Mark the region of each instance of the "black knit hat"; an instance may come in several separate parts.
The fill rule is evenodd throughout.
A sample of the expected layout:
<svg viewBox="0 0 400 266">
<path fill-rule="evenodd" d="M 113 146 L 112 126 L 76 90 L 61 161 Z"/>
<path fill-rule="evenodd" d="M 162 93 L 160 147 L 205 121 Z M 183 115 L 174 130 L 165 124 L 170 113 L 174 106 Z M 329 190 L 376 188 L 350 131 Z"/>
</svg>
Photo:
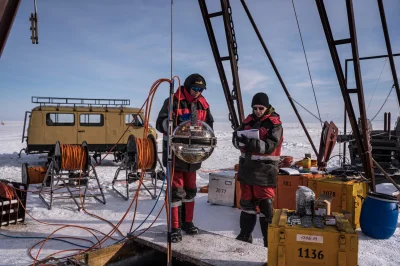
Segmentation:
<svg viewBox="0 0 400 266">
<path fill-rule="evenodd" d="M 258 93 L 256 93 L 253 97 L 251 105 L 253 107 L 255 105 L 260 105 L 264 106 L 268 108 L 270 106 L 269 103 L 269 99 L 267 95 L 267 94 L 260 92 Z"/>
<path fill-rule="evenodd" d="M 206 83 L 205 79 L 199 74 L 195 73 L 190 75 L 186 78 L 186 79 L 184 83 L 184 87 L 188 89 L 193 88 L 191 87 L 196 87 L 206 89 Z"/>
</svg>

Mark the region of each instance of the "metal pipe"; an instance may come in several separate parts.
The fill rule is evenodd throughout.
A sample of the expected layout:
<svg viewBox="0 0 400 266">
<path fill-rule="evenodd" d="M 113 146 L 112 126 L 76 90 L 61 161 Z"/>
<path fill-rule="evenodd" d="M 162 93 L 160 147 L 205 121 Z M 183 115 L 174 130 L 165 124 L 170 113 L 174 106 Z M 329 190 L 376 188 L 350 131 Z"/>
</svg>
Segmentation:
<svg viewBox="0 0 400 266">
<path fill-rule="evenodd" d="M 388 128 L 387 126 L 387 129 L 389 141 L 391 138 L 391 114 L 389 111 L 387 121 Z"/>
<path fill-rule="evenodd" d="M 170 55 L 171 59 L 170 66 L 170 73 L 171 79 L 169 97 L 168 127 L 167 138 L 167 167 L 166 171 L 167 183 L 167 189 L 168 209 L 166 213 L 167 216 L 167 265 L 170 266 L 172 265 L 172 207 L 171 209 L 172 201 L 172 188 L 171 190 L 173 176 L 172 176 L 174 164 L 173 163 L 172 147 L 171 146 L 172 142 L 173 122 L 173 96 L 174 90 L 173 67 L 173 13 L 174 9 L 173 4 L 173 0 L 171 0 L 171 7 L 170 28 L 171 32 L 170 47 Z M 157 173 L 156 178 L 157 180 Z"/>
<path fill-rule="evenodd" d="M 382 0 L 377 0 L 381 19 L 383 31 L 385 39 L 386 46 L 387 48 L 390 65 L 396 91 L 399 105 L 400 105 L 400 91 L 399 84 L 396 72 L 396 70 L 393 57 L 392 50 L 390 42 L 390 39 L 387 26 L 384 8 Z"/>
<path fill-rule="evenodd" d="M 376 56 L 372 56 L 364 57 L 360 57 L 359 60 L 365 60 L 372 59 L 385 58 L 389 56 L 387 55 L 380 55 Z M 395 53 L 397 54 L 393 54 L 393 56 L 400 56 L 400 53 Z M 351 59 L 346 59 L 346 63 L 348 61 L 353 61 L 352 57 Z"/>
<path fill-rule="evenodd" d="M 387 112 L 385 112 L 384 115 L 384 132 L 388 131 L 387 130 Z"/>
<path fill-rule="evenodd" d="M 293 101 L 279 72 L 270 54 L 260 33 L 244 0 L 240 0 L 250 21 L 254 29 L 263 48 L 274 70 L 275 74 L 276 74 L 287 97 L 305 133 L 315 153 L 316 157 L 318 157 L 318 153 L 316 148 L 305 126 L 295 105 Z"/>
<path fill-rule="evenodd" d="M 344 135 L 346 138 L 347 122 L 347 114 L 346 107 L 344 104 Z M 343 144 L 343 163 L 341 164 L 345 165 L 346 163 L 346 141 L 344 141 Z M 346 59 L 345 66 L 345 84 L 347 89 L 347 84 L 348 78 L 347 73 L 348 63 Z"/>
<path fill-rule="evenodd" d="M 168 125 L 168 129 L 167 136 L 168 140 L 167 145 L 167 181 L 168 185 L 167 187 L 168 209 L 167 213 L 168 217 L 168 223 L 167 228 L 168 226 L 167 241 L 167 257 L 168 261 L 167 265 L 172 265 L 172 210 L 171 206 L 172 202 L 172 188 L 171 190 L 173 176 L 172 175 L 174 165 L 173 162 L 172 144 L 173 122 L 173 95 L 174 83 L 171 79 L 170 89 L 169 104 Z"/>
</svg>

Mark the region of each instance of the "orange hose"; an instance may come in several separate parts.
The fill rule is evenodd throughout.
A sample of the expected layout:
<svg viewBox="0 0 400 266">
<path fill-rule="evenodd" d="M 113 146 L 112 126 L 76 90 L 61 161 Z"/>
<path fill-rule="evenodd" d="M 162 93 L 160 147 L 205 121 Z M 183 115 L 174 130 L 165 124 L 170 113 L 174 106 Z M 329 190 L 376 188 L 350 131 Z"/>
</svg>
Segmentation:
<svg viewBox="0 0 400 266">
<path fill-rule="evenodd" d="M 5 183 L 4 182 L 0 182 L 0 197 L 10 200 L 10 201 L 15 198 L 16 195 L 15 192 L 12 187 L 9 186 Z"/>
<path fill-rule="evenodd" d="M 153 143 L 153 141 L 149 138 L 145 138 L 147 139 L 137 139 L 138 161 L 138 168 L 143 170 L 150 169 L 154 165 L 155 159 L 154 155 L 155 149 Z"/>
<path fill-rule="evenodd" d="M 40 253 L 48 239 L 55 233 L 60 230 L 67 227 L 74 227 L 86 230 L 96 238 L 96 244 L 87 249 L 83 249 L 76 253 L 75 256 L 93 249 L 100 248 L 107 239 L 111 239 L 116 240 L 112 236 L 118 229 L 130 211 L 136 200 L 135 210 L 132 221 L 132 227 L 135 220 L 139 193 L 145 171 L 142 171 L 139 184 L 134 197 L 125 213 L 121 218 L 119 222 L 115 225 L 100 217 L 87 212 L 82 203 L 82 208 L 85 213 L 104 221 L 108 222 L 112 227 L 111 231 L 106 234 L 98 231 L 94 229 L 76 225 L 64 225 L 50 234 L 46 240 L 41 241 L 36 244 L 42 243 L 34 260 L 34 265 L 36 264 Z M 71 149 L 71 145 L 62 145 L 63 152 L 62 156 L 62 169 L 74 170 L 80 170 L 82 175 L 82 167 L 87 162 L 86 153 L 79 150 L 80 146 Z M 148 136 L 148 127 L 150 119 L 150 113 L 153 100 L 156 91 L 161 83 L 166 82 L 170 83 L 173 81 L 163 78 L 165 79 L 160 79 L 153 83 L 148 96 L 145 102 L 138 112 L 139 113 L 146 104 L 144 124 L 144 136 Z M 155 160 L 154 155 L 154 146 L 149 144 L 150 139 L 143 139 L 138 141 L 139 150 L 142 150 L 139 161 L 141 168 L 152 166 L 151 162 Z M 97 165 L 93 166 L 93 169 L 101 163 L 116 147 L 128 130 L 130 125 L 129 124 L 124 132 L 115 144 L 100 161 Z M 168 213 L 168 201 L 166 197 L 166 201 L 163 205 L 158 214 L 150 225 L 142 232 L 139 235 L 147 231 L 155 223 L 165 206 Z M 103 239 L 98 239 L 91 231 L 96 231 L 104 235 Z M 52 224 L 39 221 L 31 216 L 36 221 L 44 224 L 53 225 L 61 225 L 59 224 Z M 171 176 L 173 177 L 174 169 L 174 164 L 173 162 L 171 172 L 172 172 Z M 53 253 L 58 254 L 62 252 L 73 251 L 71 250 L 66 250 Z M 180 79 L 176 75 L 173 79 L 177 78 L 180 86 Z M 89 175 L 91 170 L 88 170 L 85 176 Z M 168 214 L 167 215 L 167 223 L 170 223 Z M 81 204 L 83 199 L 80 196 Z M 68 257 L 72 257 L 75 255 L 69 255 Z M 33 246 L 30 251 L 31 253 Z"/>
<path fill-rule="evenodd" d="M 62 164 L 61 169 L 68 170 L 82 170 L 82 166 L 84 166 L 87 161 L 87 155 L 85 151 L 85 148 L 79 145 L 75 145 L 63 144 L 61 145 L 62 153 L 62 160 L 61 158 Z"/>
</svg>

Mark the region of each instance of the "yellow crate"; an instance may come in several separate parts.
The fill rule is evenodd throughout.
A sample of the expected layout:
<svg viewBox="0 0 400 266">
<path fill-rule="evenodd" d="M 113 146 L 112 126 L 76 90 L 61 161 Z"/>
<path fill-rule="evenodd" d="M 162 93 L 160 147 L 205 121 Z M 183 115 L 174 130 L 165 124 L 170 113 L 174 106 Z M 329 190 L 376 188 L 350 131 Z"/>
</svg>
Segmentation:
<svg viewBox="0 0 400 266">
<path fill-rule="evenodd" d="M 348 221 L 344 219 L 339 219 L 341 231 L 338 230 L 336 226 L 327 226 L 323 229 L 312 227 L 308 228 L 304 228 L 300 225 L 291 226 L 287 224 L 287 209 L 279 209 L 274 212 L 272 224 L 268 227 L 268 266 L 306 266 L 310 265 L 341 266 L 354 266 L 358 265 L 358 236 Z"/>
<path fill-rule="evenodd" d="M 361 210 L 362 202 L 366 196 L 368 191 L 368 185 L 366 182 L 357 180 L 343 181 L 341 179 L 334 176 L 329 176 L 322 178 L 309 180 L 308 187 L 314 191 L 316 199 L 321 194 L 326 194 L 332 196 L 333 198 L 331 209 L 332 212 L 339 212 L 346 211 L 351 214 L 351 223 L 354 228 L 360 228 L 360 222 L 359 222 Z"/>
</svg>

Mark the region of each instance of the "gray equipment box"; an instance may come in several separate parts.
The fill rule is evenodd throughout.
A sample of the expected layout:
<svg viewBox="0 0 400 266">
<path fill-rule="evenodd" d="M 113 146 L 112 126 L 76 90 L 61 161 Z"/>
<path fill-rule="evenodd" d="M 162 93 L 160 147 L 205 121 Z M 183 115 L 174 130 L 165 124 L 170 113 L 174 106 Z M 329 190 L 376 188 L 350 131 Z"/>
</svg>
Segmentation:
<svg viewBox="0 0 400 266">
<path fill-rule="evenodd" d="M 234 207 L 235 189 L 235 171 L 231 170 L 232 171 L 223 171 L 215 173 L 210 173 L 209 176 L 208 200 L 208 203 L 227 206 Z"/>
</svg>

